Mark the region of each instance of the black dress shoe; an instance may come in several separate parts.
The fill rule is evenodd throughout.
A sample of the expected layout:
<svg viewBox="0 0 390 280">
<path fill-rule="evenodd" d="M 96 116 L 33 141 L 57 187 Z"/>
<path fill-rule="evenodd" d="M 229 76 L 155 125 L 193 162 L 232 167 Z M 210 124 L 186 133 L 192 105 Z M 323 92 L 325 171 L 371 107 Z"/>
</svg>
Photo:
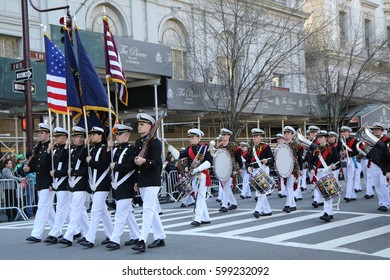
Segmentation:
<svg viewBox="0 0 390 280">
<path fill-rule="evenodd" d="M 255 201 L 258 201 L 258 197 L 256 195 L 254 198 Z"/>
<path fill-rule="evenodd" d="M 86 240 L 86 238 L 84 237 L 80 238 L 77 240 L 77 243 L 80 243 Z"/>
<path fill-rule="evenodd" d="M 325 221 L 326 222 L 330 222 L 330 216 L 326 213 L 324 213 L 323 216 L 320 217 L 320 219 Z"/>
<path fill-rule="evenodd" d="M 253 215 L 255 218 L 259 218 L 260 217 L 260 213 L 257 211 L 256 210 L 253 214 Z"/>
<path fill-rule="evenodd" d="M 374 195 L 370 195 L 366 194 L 365 193 L 364 198 L 369 199 L 374 197 Z"/>
<path fill-rule="evenodd" d="M 283 198 L 283 195 L 280 193 L 278 193 L 278 196 L 279 198 Z"/>
<path fill-rule="evenodd" d="M 290 207 L 288 206 L 286 206 L 281 210 L 287 213 L 290 213 Z"/>
<path fill-rule="evenodd" d="M 30 236 L 27 238 L 25 239 L 30 242 L 35 243 L 41 242 L 41 239 L 35 238 L 37 237 Z"/>
<path fill-rule="evenodd" d="M 250 196 L 246 196 L 246 199 L 250 199 L 252 197 Z"/>
<path fill-rule="evenodd" d="M 351 201 L 356 201 L 356 198 L 350 198 Z"/>
<path fill-rule="evenodd" d="M 312 205 L 314 208 L 318 208 L 318 203 L 315 201 L 313 201 Z"/>
<path fill-rule="evenodd" d="M 233 210 L 237 209 L 237 205 L 232 205 L 227 209 L 229 210 Z"/>
<path fill-rule="evenodd" d="M 333 215 L 331 215 L 329 216 L 331 220 L 333 219 Z"/>
<path fill-rule="evenodd" d="M 74 240 L 78 239 L 82 237 L 81 233 L 79 233 L 73 236 L 73 240 Z"/>
<path fill-rule="evenodd" d="M 94 243 L 90 242 L 86 240 L 85 240 L 81 242 L 80 241 L 80 245 L 84 246 L 85 247 L 90 248 L 94 247 Z"/>
<path fill-rule="evenodd" d="M 196 226 L 194 227 L 199 226 L 200 226 L 200 223 L 196 221 L 192 221 L 190 225 L 192 226 Z"/>
<path fill-rule="evenodd" d="M 120 248 L 120 244 L 119 244 L 115 242 L 110 241 L 105 247 L 111 250 L 115 250 Z"/>
<path fill-rule="evenodd" d="M 240 195 L 240 198 L 245 199 L 246 197 L 244 195 Z"/>
<path fill-rule="evenodd" d="M 101 245 L 107 245 L 110 241 L 110 240 L 107 236 L 106 239 L 101 242 Z"/>
<path fill-rule="evenodd" d="M 130 246 L 135 245 L 138 241 L 138 239 L 131 239 L 127 241 L 123 244 L 126 246 Z"/>
<path fill-rule="evenodd" d="M 162 239 L 157 239 L 151 243 L 146 247 L 150 248 L 154 248 L 161 247 L 165 246 L 165 241 Z"/>
<path fill-rule="evenodd" d="M 61 239 L 57 242 L 64 245 L 65 245 L 69 247 L 72 246 L 73 242 L 72 244 L 72 241 L 70 241 L 64 238 Z"/>
<path fill-rule="evenodd" d="M 350 198 L 344 197 L 344 199 L 346 202 L 350 202 L 352 200 Z"/>
<path fill-rule="evenodd" d="M 317 204 L 319 206 L 323 206 L 325 204 L 322 202 Z"/>
<path fill-rule="evenodd" d="M 290 207 L 290 211 L 296 211 L 298 209 L 295 207 Z"/>
<path fill-rule="evenodd" d="M 221 199 L 216 199 L 216 202 L 221 202 Z"/>
<path fill-rule="evenodd" d="M 53 236 L 51 236 L 49 235 L 44 241 L 44 243 L 50 244 L 54 244 L 58 243 L 58 238 Z"/>
<path fill-rule="evenodd" d="M 387 210 L 389 209 L 385 206 L 380 206 L 377 210 L 385 212 L 389 211 Z"/>
<path fill-rule="evenodd" d="M 145 242 L 143 240 L 139 240 L 131 249 L 136 251 L 143 252 L 145 251 Z"/>
<path fill-rule="evenodd" d="M 180 205 L 180 208 L 184 208 L 188 206 L 187 205 L 183 203 Z"/>
<path fill-rule="evenodd" d="M 201 224 L 210 224 L 212 222 L 210 221 L 201 221 Z"/>
<path fill-rule="evenodd" d="M 272 212 L 268 212 L 270 213 L 260 213 L 260 215 L 261 217 L 266 216 L 271 216 L 272 214 Z"/>
<path fill-rule="evenodd" d="M 223 212 L 223 213 L 228 211 L 226 207 L 222 207 L 217 211 L 222 212 Z"/>
</svg>

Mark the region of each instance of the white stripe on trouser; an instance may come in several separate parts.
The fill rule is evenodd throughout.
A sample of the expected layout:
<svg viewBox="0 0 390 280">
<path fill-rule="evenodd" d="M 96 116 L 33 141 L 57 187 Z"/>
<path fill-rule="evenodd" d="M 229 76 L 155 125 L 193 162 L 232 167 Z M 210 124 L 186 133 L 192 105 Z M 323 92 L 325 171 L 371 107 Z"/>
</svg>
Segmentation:
<svg viewBox="0 0 390 280">
<path fill-rule="evenodd" d="M 129 214 L 131 203 L 131 199 L 129 198 L 130 199 L 125 199 L 117 200 L 116 202 L 115 217 L 115 221 L 113 231 L 110 238 L 110 241 L 120 244 L 120 239 L 124 231 L 124 228 L 126 224 L 127 218 Z"/>
<path fill-rule="evenodd" d="M 142 227 L 140 236 L 140 240 L 144 240 L 146 243 L 151 227 L 153 230 L 154 240 L 159 239 L 165 239 L 166 237 L 160 218 L 157 211 L 157 196 L 159 191 L 161 187 L 143 187 L 139 188 L 143 202 Z"/>
<path fill-rule="evenodd" d="M 92 243 L 95 243 L 96 234 L 99 224 L 100 220 L 102 220 L 105 233 L 109 239 L 113 231 L 113 227 L 105 201 L 109 193 L 105 191 L 98 191 L 93 194 L 92 197 L 91 220 L 88 232 L 86 236 L 86 240 Z M 109 221 L 106 220 L 108 216 Z"/>
<path fill-rule="evenodd" d="M 140 237 L 140 231 L 134 215 L 133 210 L 132 204 L 130 204 L 130 207 L 129 212 L 127 217 L 126 222 L 129 228 L 129 233 L 130 239 L 139 239 Z"/>
<path fill-rule="evenodd" d="M 51 230 L 50 229 L 49 236 L 51 236 L 58 237 L 62 235 L 62 228 L 65 222 L 69 215 L 70 211 L 71 197 L 71 193 L 68 191 L 57 191 L 56 194 L 56 204 L 55 221 L 54 225 Z"/>
<path fill-rule="evenodd" d="M 227 181 L 221 183 L 223 186 L 223 194 L 222 203 L 222 207 L 228 208 L 228 203 L 230 203 L 232 205 L 237 205 L 237 202 L 233 194 L 232 185 L 232 180 L 234 180 L 230 177 Z"/>
<path fill-rule="evenodd" d="M 34 226 L 31 235 L 36 238 L 41 239 L 46 223 L 48 223 L 50 228 L 54 226 L 55 214 L 53 206 L 53 203 L 55 192 L 48 189 L 44 189 L 39 191 L 38 192 L 38 207 L 34 222 Z"/>
<path fill-rule="evenodd" d="M 246 169 L 242 169 L 241 178 L 242 176 L 242 188 L 241 195 L 247 197 L 247 196 L 251 196 L 251 192 L 249 182 L 249 177 L 250 177 Z"/>
<path fill-rule="evenodd" d="M 203 221 L 210 221 L 210 219 L 206 202 L 206 194 L 207 190 L 206 183 L 206 176 L 203 174 L 193 179 L 192 184 L 193 189 L 197 192 L 196 197 L 196 201 L 195 214 L 194 221 L 200 222 Z"/>
<path fill-rule="evenodd" d="M 368 175 L 370 183 L 374 186 L 378 197 L 379 206 L 384 206 L 388 208 L 390 207 L 389 189 L 388 189 L 387 185 L 387 181 L 381 170 L 376 164 L 372 163 L 371 162 L 371 166 L 368 170 Z"/>
<path fill-rule="evenodd" d="M 88 192 L 82 191 L 76 191 L 71 194 L 72 200 L 71 198 L 70 212 L 69 217 L 70 215 L 70 220 L 64 238 L 69 241 L 73 241 L 73 236 L 79 232 L 79 228 L 81 228 L 82 235 L 84 236 L 87 234 L 89 227 L 89 222 L 85 206 L 86 197 Z"/>
<path fill-rule="evenodd" d="M 292 174 L 288 177 L 287 178 L 286 187 L 287 193 L 287 197 L 285 206 L 296 207 L 296 204 L 294 198 L 294 188 L 295 178 L 293 174 Z"/>
<path fill-rule="evenodd" d="M 356 194 L 353 189 L 354 189 L 354 185 L 355 167 L 352 159 L 351 159 L 346 168 L 346 186 L 345 197 L 350 198 L 356 198 Z"/>
</svg>

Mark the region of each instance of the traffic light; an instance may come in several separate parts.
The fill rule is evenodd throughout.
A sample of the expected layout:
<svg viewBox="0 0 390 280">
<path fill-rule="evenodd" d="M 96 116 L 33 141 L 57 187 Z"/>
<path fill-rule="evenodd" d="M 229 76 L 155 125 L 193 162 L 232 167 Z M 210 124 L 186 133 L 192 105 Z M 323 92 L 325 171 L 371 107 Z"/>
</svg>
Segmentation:
<svg viewBox="0 0 390 280">
<path fill-rule="evenodd" d="M 61 43 L 65 44 L 64 43 L 64 32 L 66 32 L 66 30 L 69 30 L 69 37 L 72 43 L 72 18 L 69 13 L 66 17 L 61 17 L 59 21 L 60 25 L 61 23 L 60 33 L 62 34 L 61 39 Z"/>
<path fill-rule="evenodd" d="M 21 127 L 23 132 L 25 132 L 27 128 L 27 122 L 25 117 L 22 117 L 20 118 L 21 122 Z"/>
</svg>

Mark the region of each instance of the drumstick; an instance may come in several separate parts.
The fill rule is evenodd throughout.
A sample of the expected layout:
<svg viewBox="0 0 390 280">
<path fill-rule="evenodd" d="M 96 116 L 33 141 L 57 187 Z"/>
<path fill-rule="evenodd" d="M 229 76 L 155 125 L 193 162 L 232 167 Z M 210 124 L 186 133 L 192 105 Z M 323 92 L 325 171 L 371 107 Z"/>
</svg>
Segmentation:
<svg viewBox="0 0 390 280">
<path fill-rule="evenodd" d="M 254 162 L 250 163 L 250 165 L 258 164 L 256 163 L 258 162 Z M 270 160 L 271 158 L 272 157 L 268 158 L 264 158 L 267 160 Z"/>
</svg>

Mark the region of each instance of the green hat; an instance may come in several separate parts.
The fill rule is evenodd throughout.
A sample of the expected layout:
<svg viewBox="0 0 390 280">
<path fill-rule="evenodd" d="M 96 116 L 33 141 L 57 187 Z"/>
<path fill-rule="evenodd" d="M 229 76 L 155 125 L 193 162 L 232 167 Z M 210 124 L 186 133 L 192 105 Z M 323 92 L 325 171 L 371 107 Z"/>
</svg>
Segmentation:
<svg viewBox="0 0 390 280">
<path fill-rule="evenodd" d="M 18 154 L 20 155 L 17 155 L 16 160 L 17 158 L 17 161 L 24 159 L 24 155 L 22 154 Z"/>
</svg>

